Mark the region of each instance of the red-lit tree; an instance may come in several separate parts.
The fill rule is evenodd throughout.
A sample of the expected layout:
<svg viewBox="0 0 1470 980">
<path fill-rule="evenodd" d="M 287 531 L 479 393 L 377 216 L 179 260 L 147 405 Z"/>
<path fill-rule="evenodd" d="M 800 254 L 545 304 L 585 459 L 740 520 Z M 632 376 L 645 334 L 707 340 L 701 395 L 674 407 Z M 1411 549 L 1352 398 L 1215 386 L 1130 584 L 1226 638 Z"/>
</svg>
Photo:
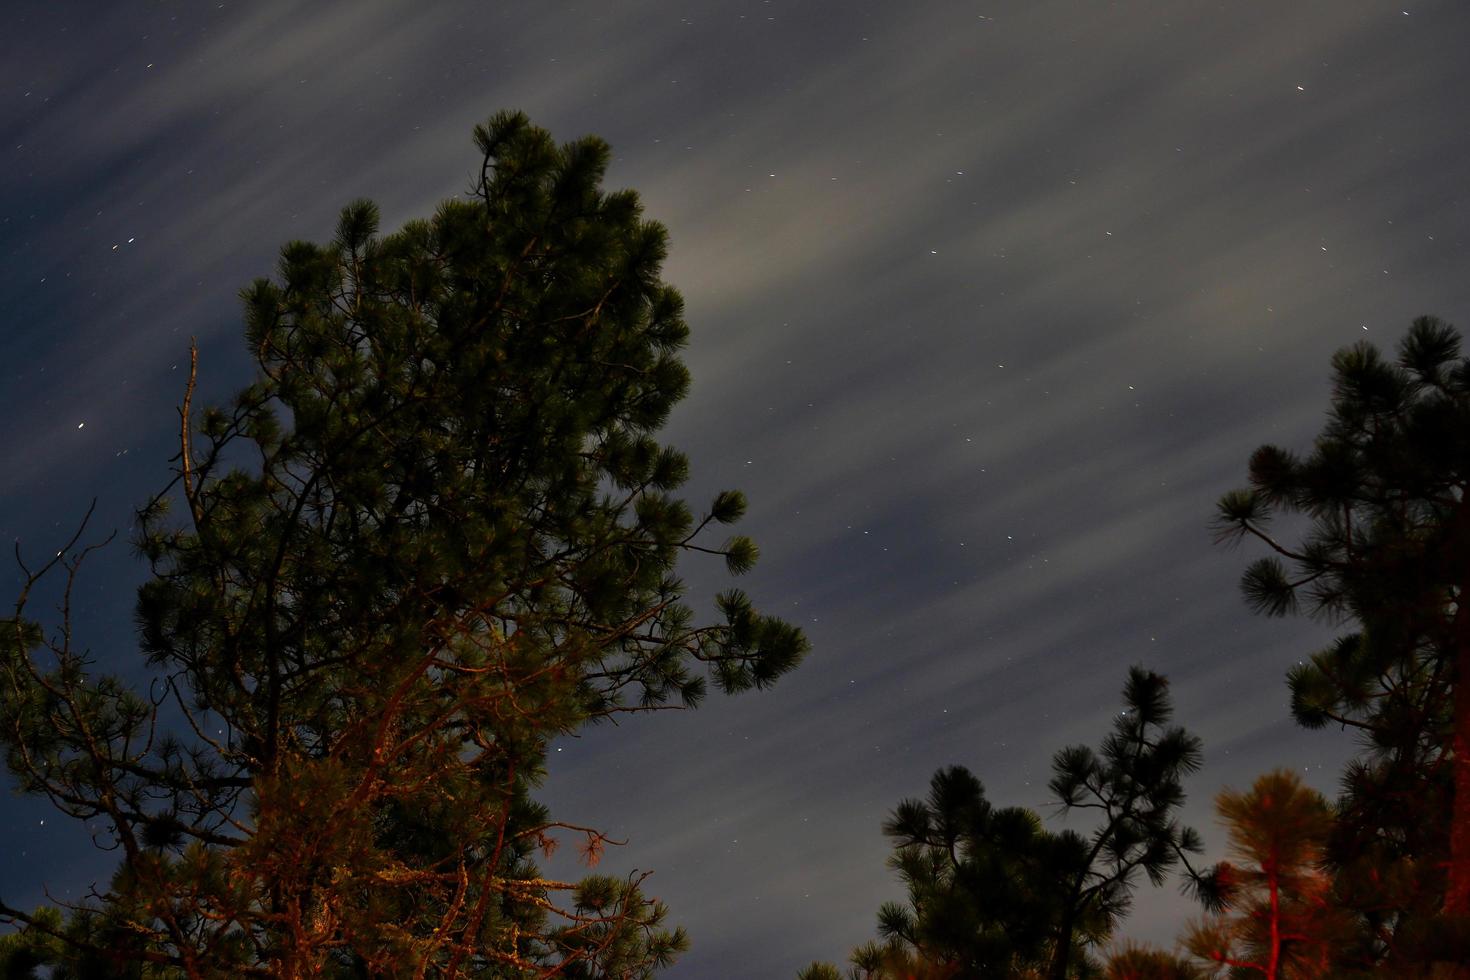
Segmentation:
<svg viewBox="0 0 1470 980">
<path fill-rule="evenodd" d="M 1216 799 L 1217 812 L 1227 829 L 1230 853 L 1238 862 L 1220 865 L 1215 878 L 1224 910 L 1191 927 L 1185 943 L 1192 954 L 1218 967 L 1261 974 L 1266 980 L 1301 980 L 1328 976 L 1331 950 L 1344 929 L 1344 916 L 1331 902 L 1332 880 L 1321 868 L 1325 845 L 1332 828 L 1332 811 L 1327 801 L 1290 771 L 1278 770 L 1259 777 L 1248 794 L 1226 789 Z"/>
</svg>

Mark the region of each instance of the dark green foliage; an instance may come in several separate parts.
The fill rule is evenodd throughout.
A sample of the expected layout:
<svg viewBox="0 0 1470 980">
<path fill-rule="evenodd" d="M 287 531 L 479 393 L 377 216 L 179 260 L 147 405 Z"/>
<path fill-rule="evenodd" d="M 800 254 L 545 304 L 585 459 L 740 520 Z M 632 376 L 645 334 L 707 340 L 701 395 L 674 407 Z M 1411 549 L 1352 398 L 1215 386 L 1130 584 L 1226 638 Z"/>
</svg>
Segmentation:
<svg viewBox="0 0 1470 980">
<path fill-rule="evenodd" d="M 115 930 L 99 929 L 96 920 L 74 916 L 70 922 L 64 921 L 61 911 L 42 906 L 29 915 L 27 924 L 18 931 L 0 937 L 0 977 L 4 980 L 161 980 L 185 980 L 186 974 L 176 968 L 129 959 L 127 954 L 132 944 L 128 937 Z"/>
<path fill-rule="evenodd" d="M 34 924 L 23 930 L 0 937 L 0 977 L 4 980 L 34 980 L 44 975 L 41 970 L 52 966 L 63 958 L 62 943 L 53 933 L 60 933 L 64 927 L 61 915 L 55 910 L 43 907 L 33 913 Z"/>
<path fill-rule="evenodd" d="M 827 963 L 815 962 L 798 972 L 797 980 L 843 980 L 841 971 L 836 967 Z"/>
<path fill-rule="evenodd" d="M 902 800 L 882 829 L 896 847 L 890 862 L 907 886 L 908 904 L 888 903 L 879 912 L 880 943 L 859 948 L 853 955 L 853 977 L 881 977 L 883 957 L 903 957 L 958 976 L 1087 976 L 1096 968 L 1089 954 L 1109 937 L 1127 911 L 1140 871 L 1157 886 L 1187 853 L 1201 850 L 1197 833 L 1178 824 L 1176 814 L 1184 799 L 1182 779 L 1201 765 L 1199 739 L 1168 723 L 1172 712 L 1164 677 L 1133 667 L 1124 690 L 1124 707 L 1098 751 L 1082 745 L 1065 748 L 1054 755 L 1051 787 L 1061 809 L 1094 812 L 1098 821 L 1090 832 L 1048 831 L 1034 812 L 1020 807 L 996 808 L 986 799 L 981 782 L 961 766 L 942 770 L 934 775 L 927 800 Z"/>
<path fill-rule="evenodd" d="M 1227 493 L 1219 503 L 1216 526 L 1221 541 L 1257 538 L 1272 552 L 1248 566 L 1241 586 L 1250 606 L 1271 616 L 1304 611 L 1349 625 L 1349 633 L 1288 672 L 1293 714 L 1304 727 L 1345 727 L 1358 733 L 1365 751 L 1345 773 L 1336 831 L 1327 852 L 1339 871 L 1340 900 L 1358 910 L 1362 927 L 1358 945 L 1345 952 L 1341 970 L 1388 961 L 1408 970 L 1414 959 L 1406 939 L 1442 910 L 1452 915 L 1470 914 L 1470 697 L 1463 680 L 1470 672 L 1470 623 L 1462 603 L 1470 578 L 1470 369 L 1455 329 L 1431 316 L 1416 319 L 1391 361 L 1366 342 L 1341 350 L 1332 359 L 1332 400 L 1327 424 L 1306 456 L 1268 445 L 1252 454 L 1248 489 Z M 1268 531 L 1273 516 L 1304 516 L 1310 524 L 1297 544 L 1280 541 Z"/>
<path fill-rule="evenodd" d="M 701 700 L 708 676 L 723 692 L 766 686 L 798 663 L 807 646 L 799 629 L 759 613 L 739 591 L 720 596 L 718 622 L 697 623 L 674 567 L 687 550 L 723 555 L 732 573 L 748 571 L 758 555 L 748 537 L 706 548 L 701 531 L 740 519 L 745 498 L 726 490 L 699 521 L 675 493 L 688 475 L 687 457 L 653 438 L 690 381 L 677 353 L 688 337 L 679 295 L 659 279 L 667 237 L 630 192 L 600 189 L 609 149 L 594 137 L 559 146 L 519 114 L 503 113 L 474 131 L 484 161 L 475 198 L 445 201 L 433 216 L 379 237 L 377 208 L 362 200 L 345 207 L 332 243 L 285 245 L 276 277 L 245 289 L 246 337 L 260 375 L 229 404 L 193 413 L 190 374 L 176 483 L 142 508 L 136 546 L 154 572 L 137 597 L 137 627 L 179 730 L 153 735 L 158 707 L 111 678 L 91 678 L 66 629 L 47 642 L 23 617 L 32 586 L 59 566 L 70 584 L 81 560 L 71 547 L 32 575 L 4 644 L 3 739 L 21 786 L 105 827 L 123 857 L 120 871 L 98 905 L 76 912 L 79 928 L 127 930 L 127 956 L 210 976 L 405 976 L 424 965 L 432 976 L 646 976 L 686 943 L 634 880 L 544 881 L 531 859 L 564 832 L 582 838 L 592 859 L 606 841 L 596 831 L 560 826 L 532 801 L 550 739 L 616 713 Z"/>
<path fill-rule="evenodd" d="M 1059 840 L 1045 831 L 1035 813 L 1020 807 L 995 809 L 985 797 L 981 782 L 960 766 L 935 773 L 927 800 L 903 800 L 882 829 L 896 844 L 890 863 L 908 887 L 908 906 L 887 902 L 879 912 L 879 936 L 969 970 L 987 970 L 1002 974 L 1042 957 L 1052 937 L 1052 890 L 1037 886 L 1046 866 L 1067 861 L 1059 852 Z"/>
<path fill-rule="evenodd" d="M 1132 890 L 1140 870 L 1155 887 L 1183 860 L 1192 885 L 1198 883 L 1185 855 L 1203 850 L 1198 833 L 1178 823 L 1176 813 L 1184 801 L 1183 777 L 1198 770 L 1202 762 L 1201 741 L 1181 727 L 1168 725 L 1172 714 L 1165 677 L 1136 667 L 1130 669 L 1124 692 L 1124 708 L 1097 754 L 1082 745 L 1062 750 L 1054 759 L 1051 788 L 1064 810 L 1093 811 L 1099 822 L 1087 838 L 1065 831 L 1060 836 L 1076 840 L 1069 848 L 1082 859 L 1061 872 L 1065 888 L 1058 933 L 1065 941 L 1055 942 L 1047 975 L 1055 980 L 1067 977 L 1073 944 L 1092 945 L 1107 937 L 1130 908 Z"/>
</svg>

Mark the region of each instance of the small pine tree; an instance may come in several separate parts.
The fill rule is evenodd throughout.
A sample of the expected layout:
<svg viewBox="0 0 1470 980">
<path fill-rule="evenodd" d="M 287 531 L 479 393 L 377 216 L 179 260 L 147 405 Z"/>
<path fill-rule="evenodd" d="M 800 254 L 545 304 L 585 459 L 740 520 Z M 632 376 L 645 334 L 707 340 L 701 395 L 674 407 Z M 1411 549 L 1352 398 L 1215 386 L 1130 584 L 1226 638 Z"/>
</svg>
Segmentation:
<svg viewBox="0 0 1470 980">
<path fill-rule="evenodd" d="M 1166 951 L 1127 942 L 1110 952 L 1105 960 L 1101 980 L 1203 980 L 1204 975 L 1197 967 L 1186 959 Z"/>
<path fill-rule="evenodd" d="M 1333 820 L 1332 808 L 1320 794 L 1302 784 L 1296 773 L 1280 769 L 1258 777 L 1248 794 L 1226 789 L 1216 799 L 1217 812 L 1227 830 L 1230 852 L 1238 861 L 1221 865 L 1216 876 L 1224 911 L 1192 926 L 1184 944 L 1200 960 L 1230 970 L 1233 977 L 1247 971 L 1269 980 L 1305 980 L 1330 976 L 1332 955 L 1346 928 L 1343 914 L 1333 903 L 1331 878 L 1321 868 Z"/>
<path fill-rule="evenodd" d="M 1173 713 L 1164 676 L 1136 667 L 1131 668 L 1123 693 L 1124 707 L 1098 753 L 1082 745 L 1061 750 L 1053 760 L 1054 777 L 1049 785 L 1064 811 L 1081 810 L 1095 813 L 1101 820 L 1087 838 L 1064 832 L 1069 848 L 1080 858 L 1060 877 L 1065 886 L 1058 932 L 1047 974 L 1049 980 L 1066 980 L 1074 937 L 1081 935 L 1089 946 L 1103 942 L 1128 910 L 1139 871 L 1158 887 L 1175 866 L 1182 863 L 1187 873 L 1186 888 L 1200 883 L 1186 856 L 1203 850 L 1198 832 L 1177 822 L 1177 810 L 1184 803 L 1183 776 L 1197 771 L 1202 763 L 1201 742 L 1182 727 L 1167 725 Z"/>
<path fill-rule="evenodd" d="M 881 969 L 896 956 L 962 976 L 1032 976 L 1059 979 L 1091 974 L 1095 966 L 1088 952 L 1104 942 L 1127 911 L 1140 871 L 1157 886 L 1182 859 L 1193 880 L 1186 856 L 1202 849 L 1197 833 L 1177 823 L 1177 809 L 1183 803 L 1182 777 L 1201 765 L 1200 741 L 1182 728 L 1167 726 L 1172 713 L 1164 677 L 1133 667 L 1124 690 L 1124 707 L 1098 753 L 1085 746 L 1068 747 L 1054 756 L 1051 787 L 1062 810 L 1096 811 L 1101 820 L 1089 834 L 1047 831 L 1034 811 L 1017 807 L 996 809 L 985 797 L 982 783 L 961 766 L 935 773 L 927 800 L 903 800 L 883 828 L 896 845 L 890 863 L 906 884 L 908 903 L 887 902 L 878 913 L 881 942 L 860 947 L 851 957 L 855 977 L 884 976 Z"/>
</svg>

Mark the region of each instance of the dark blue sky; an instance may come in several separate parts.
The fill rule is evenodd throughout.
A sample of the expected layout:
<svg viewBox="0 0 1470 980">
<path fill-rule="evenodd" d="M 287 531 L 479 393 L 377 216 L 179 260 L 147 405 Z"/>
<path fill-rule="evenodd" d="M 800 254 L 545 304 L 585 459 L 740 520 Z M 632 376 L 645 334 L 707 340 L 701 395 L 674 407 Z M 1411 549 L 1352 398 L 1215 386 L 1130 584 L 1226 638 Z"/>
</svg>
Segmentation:
<svg viewBox="0 0 1470 980">
<path fill-rule="evenodd" d="M 604 866 L 646 869 L 695 944 L 671 978 L 788 976 L 816 955 L 836 959 L 870 934 L 879 902 L 899 896 L 878 824 L 901 796 L 922 794 L 935 767 L 964 763 L 1002 804 L 1042 805 L 1051 753 L 1105 732 L 1128 665 L 1139 661 L 1172 677 L 1180 719 L 1205 738 L 1207 766 L 1191 783 L 1190 817 L 1218 848 L 1209 802 L 1218 789 L 1284 764 L 1329 790 L 1350 742 L 1291 726 L 1282 672 L 1330 636 L 1329 626 L 1254 620 L 1235 592 L 1245 555 L 1212 548 L 1206 523 L 1261 441 L 1306 446 L 1323 418 L 1330 353 L 1362 338 L 1391 346 L 1418 313 L 1470 324 L 1467 178 L 1470 9 L 1458 2 L 1000 0 L 982 3 L 617 2 L 13 3 L 0 12 L 0 528 L 36 555 L 59 546 L 94 496 L 99 529 L 126 528 L 132 508 L 167 480 L 190 335 L 200 338 L 202 396 L 218 398 L 250 381 L 235 295 L 291 238 L 329 239 L 341 204 L 369 195 L 392 227 L 467 189 L 477 162 L 468 131 L 498 108 L 522 108 L 561 139 L 597 132 L 615 147 L 610 185 L 635 187 L 673 236 L 666 276 L 687 298 L 694 389 L 665 434 L 693 457 L 692 500 L 729 485 L 746 489 L 763 561 L 742 585 L 809 631 L 813 655 L 775 690 L 593 730 L 560 745 L 545 796 L 558 816 L 630 839 Z M 79 893 L 106 862 L 44 805 L 10 798 L 0 804 L 6 902 Z M 120 543 L 101 554 L 83 581 L 85 638 L 103 667 L 141 677 L 129 612 L 140 569 Z M 1191 912 L 1170 888 L 1144 891 L 1128 931 L 1166 941 Z M 712 593 L 720 570 L 690 567 L 690 584 Z"/>
</svg>

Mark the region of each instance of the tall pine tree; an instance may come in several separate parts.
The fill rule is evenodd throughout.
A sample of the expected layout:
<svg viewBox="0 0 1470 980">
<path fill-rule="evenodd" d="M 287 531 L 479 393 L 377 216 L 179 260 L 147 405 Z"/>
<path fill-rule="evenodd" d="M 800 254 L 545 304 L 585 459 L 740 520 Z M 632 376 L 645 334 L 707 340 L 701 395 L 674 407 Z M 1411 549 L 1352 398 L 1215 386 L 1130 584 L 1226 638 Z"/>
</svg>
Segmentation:
<svg viewBox="0 0 1470 980">
<path fill-rule="evenodd" d="M 741 518 L 741 494 L 722 492 L 699 519 L 675 494 L 688 472 L 686 456 L 654 438 L 690 380 L 677 354 L 688 336 L 679 295 L 659 279 L 667 234 L 644 217 L 636 194 L 601 190 L 609 148 L 593 137 L 559 146 L 521 114 L 502 113 L 474 131 L 482 162 L 475 193 L 382 237 L 372 203 L 349 204 L 329 245 L 287 244 L 276 276 L 244 290 L 248 342 L 260 375 L 229 404 L 194 412 L 192 372 L 182 411 L 176 480 L 142 510 L 136 546 L 153 568 L 136 604 L 143 648 L 168 707 L 91 668 L 66 624 L 46 635 L 28 619 L 29 603 L 48 575 L 72 582 L 86 552 L 76 541 L 33 571 L 0 646 L 0 734 L 21 787 L 100 827 L 121 858 L 112 883 L 59 930 L 54 919 L 0 906 L 0 913 L 122 972 L 144 963 L 159 977 L 648 976 L 686 942 L 633 879 L 547 880 L 532 860 L 570 832 L 593 859 L 607 839 L 595 830 L 558 824 L 529 795 L 543 774 L 548 740 L 618 713 L 700 701 L 709 676 L 723 692 L 767 686 L 799 662 L 807 644 L 797 628 L 758 613 L 739 590 L 720 594 L 715 622 L 696 622 L 674 565 L 689 550 L 722 555 L 733 574 L 749 569 L 757 554 L 747 537 L 708 541 L 707 531 Z"/>
<path fill-rule="evenodd" d="M 1342 639 L 1289 672 L 1294 715 L 1309 728 L 1337 725 L 1360 733 L 1367 751 L 1348 771 L 1332 855 L 1347 874 L 1375 884 L 1358 889 L 1360 914 L 1381 955 L 1390 957 L 1438 911 L 1452 923 L 1470 923 L 1470 609 L 1465 605 L 1470 578 L 1470 363 L 1461 353 L 1458 332 L 1431 316 L 1415 320 L 1392 362 L 1366 341 L 1338 352 L 1332 360 L 1333 386 L 1328 423 L 1307 456 L 1264 445 L 1250 458 L 1250 488 L 1227 494 L 1219 503 L 1217 525 L 1223 541 L 1253 538 L 1273 552 L 1247 568 L 1242 585 L 1250 605 L 1267 615 L 1284 615 L 1301 609 L 1350 624 Z M 1296 544 L 1274 535 L 1270 521 L 1278 515 L 1304 515 L 1310 527 Z"/>
</svg>

